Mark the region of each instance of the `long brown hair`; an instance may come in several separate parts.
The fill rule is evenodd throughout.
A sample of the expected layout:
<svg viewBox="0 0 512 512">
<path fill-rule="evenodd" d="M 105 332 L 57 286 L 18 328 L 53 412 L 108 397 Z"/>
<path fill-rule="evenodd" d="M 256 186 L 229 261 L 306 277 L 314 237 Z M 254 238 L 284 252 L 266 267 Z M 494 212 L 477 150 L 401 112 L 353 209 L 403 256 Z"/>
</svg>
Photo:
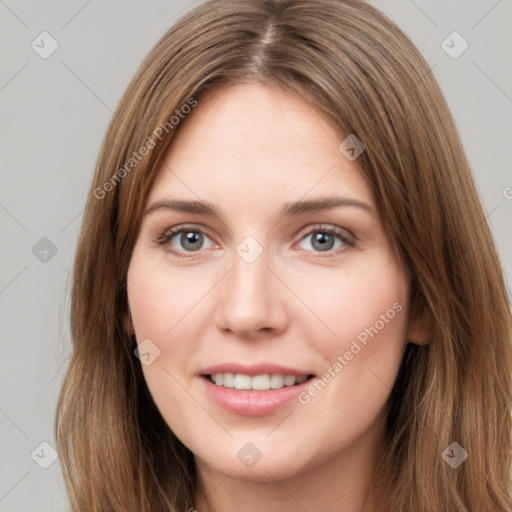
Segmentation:
<svg viewBox="0 0 512 512">
<path fill-rule="evenodd" d="M 510 485 L 512 426 L 510 413 L 512 353 L 511 315 L 501 266 L 454 122 L 436 81 L 423 57 L 398 27 L 377 9 L 357 0 L 211 0 L 187 13 L 160 39 L 139 68 L 121 100 L 104 138 L 83 220 L 75 261 L 71 306 L 73 351 L 56 410 L 55 439 L 73 512 L 141 511 L 182 511 L 192 507 L 197 483 L 193 454 L 174 436 L 155 406 L 144 381 L 139 360 L 133 354 L 137 342 L 124 329 L 123 318 L 127 311 L 126 275 L 146 199 L 173 135 L 186 120 L 186 106 L 201 101 L 201 93 L 225 85 L 254 81 L 286 88 L 314 105 L 339 128 L 340 136 L 355 134 L 367 147 L 356 162 L 372 188 L 387 232 L 411 276 L 411 314 L 421 316 L 431 336 L 426 346 L 408 345 L 388 406 L 386 428 L 371 490 L 372 510 L 419 512 L 460 511 L 509 512 L 512 508 Z M 455 441 L 469 454 L 457 469 L 446 462 L 445 451 Z"/>
</svg>

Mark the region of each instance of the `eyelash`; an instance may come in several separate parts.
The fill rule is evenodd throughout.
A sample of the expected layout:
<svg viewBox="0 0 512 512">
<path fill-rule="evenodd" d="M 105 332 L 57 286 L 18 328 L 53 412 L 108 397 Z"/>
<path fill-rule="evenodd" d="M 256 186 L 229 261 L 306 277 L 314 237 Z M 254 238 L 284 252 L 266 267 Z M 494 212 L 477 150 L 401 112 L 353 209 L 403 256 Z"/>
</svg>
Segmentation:
<svg viewBox="0 0 512 512">
<path fill-rule="evenodd" d="M 345 246 L 334 250 L 326 251 L 326 255 L 318 251 L 305 251 L 312 252 L 318 253 L 316 257 L 331 257 L 337 255 L 342 252 L 346 252 L 356 246 L 356 239 L 348 236 L 340 229 L 325 225 L 315 225 L 302 235 L 299 242 L 308 236 L 317 233 L 328 234 L 339 238 Z M 161 233 L 154 242 L 161 246 L 169 243 L 176 235 L 189 232 L 200 233 L 210 238 L 204 229 L 197 225 L 191 226 L 182 225 L 174 228 L 168 229 Z M 186 256 L 182 253 L 168 247 L 167 250 L 177 257 L 182 258 L 186 258 L 193 257 L 195 253 L 202 251 L 183 251 L 192 256 Z"/>
</svg>

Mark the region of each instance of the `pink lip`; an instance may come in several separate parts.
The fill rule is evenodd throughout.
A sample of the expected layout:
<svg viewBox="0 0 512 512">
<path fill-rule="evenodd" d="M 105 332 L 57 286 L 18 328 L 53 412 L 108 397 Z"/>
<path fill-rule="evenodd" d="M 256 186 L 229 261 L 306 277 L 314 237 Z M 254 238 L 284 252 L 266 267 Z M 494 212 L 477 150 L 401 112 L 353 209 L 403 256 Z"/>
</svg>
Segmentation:
<svg viewBox="0 0 512 512">
<path fill-rule="evenodd" d="M 236 390 L 217 385 L 211 381 L 208 377 L 200 377 L 201 385 L 204 386 L 205 391 L 212 399 L 216 404 L 233 413 L 249 416 L 257 416 L 271 413 L 289 403 L 294 401 L 298 405 L 297 396 L 307 388 L 311 383 L 312 379 L 308 379 L 301 384 L 268 391 L 242 390 Z"/>
<path fill-rule="evenodd" d="M 252 365 L 246 365 L 235 363 L 224 363 L 202 369 L 199 373 L 201 384 L 207 394 L 216 404 L 233 413 L 249 416 L 257 416 L 271 413 L 295 400 L 298 404 L 297 396 L 311 384 L 311 377 L 301 384 L 268 391 L 242 390 L 237 390 L 216 385 L 207 376 L 217 373 L 239 373 L 252 376 L 270 374 L 292 375 L 297 377 L 314 374 L 307 370 L 301 370 L 269 363 L 264 363 Z"/>
<path fill-rule="evenodd" d="M 237 363 L 230 363 L 229 362 L 207 367 L 197 372 L 201 375 L 211 375 L 217 373 L 231 373 L 235 374 L 239 373 L 251 376 L 270 374 L 279 374 L 299 377 L 305 375 L 312 375 L 313 372 L 306 370 L 301 370 L 270 363 L 263 363 L 250 365 L 246 365 Z"/>
</svg>

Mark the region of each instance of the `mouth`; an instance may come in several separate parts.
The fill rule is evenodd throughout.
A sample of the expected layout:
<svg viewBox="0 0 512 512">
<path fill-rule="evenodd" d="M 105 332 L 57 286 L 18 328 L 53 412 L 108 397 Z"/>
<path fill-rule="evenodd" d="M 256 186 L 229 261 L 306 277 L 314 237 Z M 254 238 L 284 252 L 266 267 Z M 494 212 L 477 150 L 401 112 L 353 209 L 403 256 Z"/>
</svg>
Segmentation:
<svg viewBox="0 0 512 512">
<path fill-rule="evenodd" d="M 226 388 L 237 391 L 266 391 L 277 390 L 285 388 L 298 386 L 315 377 L 310 374 L 296 375 L 289 375 L 278 373 L 270 373 L 254 375 L 250 375 L 242 373 L 222 372 L 200 375 L 204 378 L 219 387 Z"/>
<path fill-rule="evenodd" d="M 245 364 L 238 362 L 225 362 L 212 366 L 204 368 L 197 374 L 204 385 L 203 390 L 210 399 L 229 413 L 247 416 L 263 416 L 274 413 L 283 408 L 299 404 L 297 397 L 302 392 L 310 385 L 315 376 L 310 369 L 280 365 L 269 362 L 262 362 L 255 364 Z"/>
</svg>

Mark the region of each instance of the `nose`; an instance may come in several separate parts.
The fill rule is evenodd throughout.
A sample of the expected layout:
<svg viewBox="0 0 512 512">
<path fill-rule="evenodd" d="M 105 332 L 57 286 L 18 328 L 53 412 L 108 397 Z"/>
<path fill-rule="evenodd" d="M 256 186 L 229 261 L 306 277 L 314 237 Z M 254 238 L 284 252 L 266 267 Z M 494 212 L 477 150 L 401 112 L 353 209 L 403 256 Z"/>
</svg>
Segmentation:
<svg viewBox="0 0 512 512">
<path fill-rule="evenodd" d="M 256 260 L 250 263 L 246 261 L 235 252 L 232 259 L 232 266 L 230 271 L 221 282 L 220 298 L 216 318 L 216 322 L 219 329 L 230 332 L 241 338 L 254 338 L 264 336 L 273 336 L 286 329 L 288 318 L 287 308 L 285 307 L 286 295 L 284 286 L 276 277 L 274 269 L 269 269 L 270 260 L 265 250 Z"/>
</svg>

